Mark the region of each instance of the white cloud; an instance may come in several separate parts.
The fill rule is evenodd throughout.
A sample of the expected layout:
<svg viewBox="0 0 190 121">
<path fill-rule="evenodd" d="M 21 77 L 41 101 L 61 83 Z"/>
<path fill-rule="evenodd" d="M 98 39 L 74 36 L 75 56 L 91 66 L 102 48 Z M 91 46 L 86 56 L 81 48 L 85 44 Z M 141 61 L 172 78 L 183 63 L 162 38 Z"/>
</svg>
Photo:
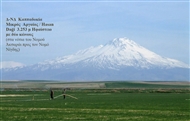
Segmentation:
<svg viewBox="0 0 190 121">
<path fill-rule="evenodd" d="M 25 64 L 17 62 L 11 61 L 5 61 L 1 62 L 1 64 L 0 69 L 4 68 L 8 68 L 21 67 L 25 66 Z"/>
</svg>

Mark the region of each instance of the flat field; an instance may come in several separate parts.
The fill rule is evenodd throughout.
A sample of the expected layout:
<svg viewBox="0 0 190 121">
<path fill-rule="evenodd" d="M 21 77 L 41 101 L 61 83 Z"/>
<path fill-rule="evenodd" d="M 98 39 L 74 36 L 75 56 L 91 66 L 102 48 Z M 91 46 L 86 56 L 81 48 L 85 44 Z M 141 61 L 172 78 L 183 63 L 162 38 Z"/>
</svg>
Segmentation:
<svg viewBox="0 0 190 121">
<path fill-rule="evenodd" d="M 180 84 L 174 85 L 172 89 L 172 84 L 168 84 L 161 89 L 162 84 L 158 84 L 142 83 L 120 82 L 105 82 L 103 85 L 101 81 L 100 88 L 76 88 L 65 91 L 67 95 L 65 100 L 63 97 L 64 96 L 56 97 L 62 94 L 62 89 L 56 88 L 54 90 L 54 95 L 55 99 L 50 100 L 50 91 L 45 89 L 37 90 L 25 90 L 2 89 L 0 96 L 0 121 L 22 121 L 24 120 L 31 121 L 35 120 L 44 121 L 50 120 L 55 121 L 72 121 L 79 120 L 84 121 L 88 120 L 101 121 L 124 121 L 128 120 L 137 121 L 190 121 L 190 94 L 189 85 L 178 85 Z"/>
</svg>

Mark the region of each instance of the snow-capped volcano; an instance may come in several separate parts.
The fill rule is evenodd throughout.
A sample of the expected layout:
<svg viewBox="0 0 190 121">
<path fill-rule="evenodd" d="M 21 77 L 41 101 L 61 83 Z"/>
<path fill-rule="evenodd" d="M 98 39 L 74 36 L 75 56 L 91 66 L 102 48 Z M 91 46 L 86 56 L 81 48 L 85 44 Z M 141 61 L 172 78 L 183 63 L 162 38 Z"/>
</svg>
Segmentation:
<svg viewBox="0 0 190 121">
<path fill-rule="evenodd" d="M 117 38 L 105 44 L 96 47 L 92 47 L 82 50 L 81 50 L 74 54 L 57 58 L 53 60 L 47 60 L 30 66 L 26 66 L 21 68 L 5 70 L 3 72 L 3 79 L 15 79 L 19 80 L 28 79 L 40 79 L 45 80 L 43 79 L 64 80 L 96 80 L 188 80 L 189 76 L 189 69 L 188 65 L 180 61 L 164 57 L 161 56 L 139 45 L 133 41 L 126 38 Z"/>
<path fill-rule="evenodd" d="M 57 64 L 61 66 L 62 65 L 70 64 L 74 64 L 82 61 L 85 66 L 87 65 L 96 66 L 100 68 L 114 68 L 116 69 L 125 66 L 137 67 L 144 68 L 158 67 L 167 68 L 177 67 L 188 68 L 188 65 L 176 60 L 168 58 L 165 58 L 158 55 L 139 45 L 133 41 L 126 38 L 117 38 L 104 45 L 102 45 L 95 47 L 91 47 L 84 50 L 79 51 L 76 53 L 72 55 L 57 58 L 57 59 L 53 60 L 49 60 L 39 64 L 46 65 L 57 65 Z"/>
</svg>

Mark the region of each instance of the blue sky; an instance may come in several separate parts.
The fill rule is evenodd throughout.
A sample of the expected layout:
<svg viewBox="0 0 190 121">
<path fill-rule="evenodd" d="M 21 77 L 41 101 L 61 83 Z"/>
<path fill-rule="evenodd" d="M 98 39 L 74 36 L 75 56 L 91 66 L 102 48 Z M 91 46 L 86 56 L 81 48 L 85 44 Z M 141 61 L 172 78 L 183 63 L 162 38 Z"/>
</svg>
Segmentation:
<svg viewBox="0 0 190 121">
<path fill-rule="evenodd" d="M 34 64 L 45 60 L 75 53 L 79 50 L 87 48 L 91 46 L 96 46 L 101 44 L 105 44 L 112 39 L 122 37 L 126 37 L 133 40 L 148 49 L 162 56 L 179 60 L 189 64 L 189 3 L 177 1 L 171 2 L 150 2 L 2 2 L 2 40 L 2 47 L 3 61 L 14 61 L 26 64 Z M 54 23 L 53 32 L 46 32 L 34 33 L 36 37 L 44 37 L 50 46 L 45 48 L 39 47 L 25 48 L 21 47 L 21 52 L 5 52 L 5 26 L 7 17 L 27 17 L 42 18 L 44 22 Z"/>
</svg>

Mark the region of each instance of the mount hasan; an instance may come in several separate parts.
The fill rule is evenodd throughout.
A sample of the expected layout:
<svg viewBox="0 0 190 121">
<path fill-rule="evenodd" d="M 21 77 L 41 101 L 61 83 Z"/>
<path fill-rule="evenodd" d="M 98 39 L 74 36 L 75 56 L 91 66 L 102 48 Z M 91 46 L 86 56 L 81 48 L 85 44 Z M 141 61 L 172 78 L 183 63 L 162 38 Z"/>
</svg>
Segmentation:
<svg viewBox="0 0 190 121">
<path fill-rule="evenodd" d="M 2 69 L 2 79 L 5 80 L 53 80 L 76 81 L 101 81 L 105 80 L 109 81 L 116 80 L 141 80 L 164 81 L 177 81 L 182 80 L 180 81 L 185 81 L 189 80 L 189 66 L 186 64 L 177 60 L 172 59 L 160 56 L 153 52 L 139 45 L 133 41 L 126 38 L 117 38 L 105 44 L 96 47 L 92 47 L 82 50 L 81 50 L 74 54 L 57 58 L 53 60 L 49 60 L 32 65 L 28 66 L 12 68 L 6 68 Z"/>
</svg>

